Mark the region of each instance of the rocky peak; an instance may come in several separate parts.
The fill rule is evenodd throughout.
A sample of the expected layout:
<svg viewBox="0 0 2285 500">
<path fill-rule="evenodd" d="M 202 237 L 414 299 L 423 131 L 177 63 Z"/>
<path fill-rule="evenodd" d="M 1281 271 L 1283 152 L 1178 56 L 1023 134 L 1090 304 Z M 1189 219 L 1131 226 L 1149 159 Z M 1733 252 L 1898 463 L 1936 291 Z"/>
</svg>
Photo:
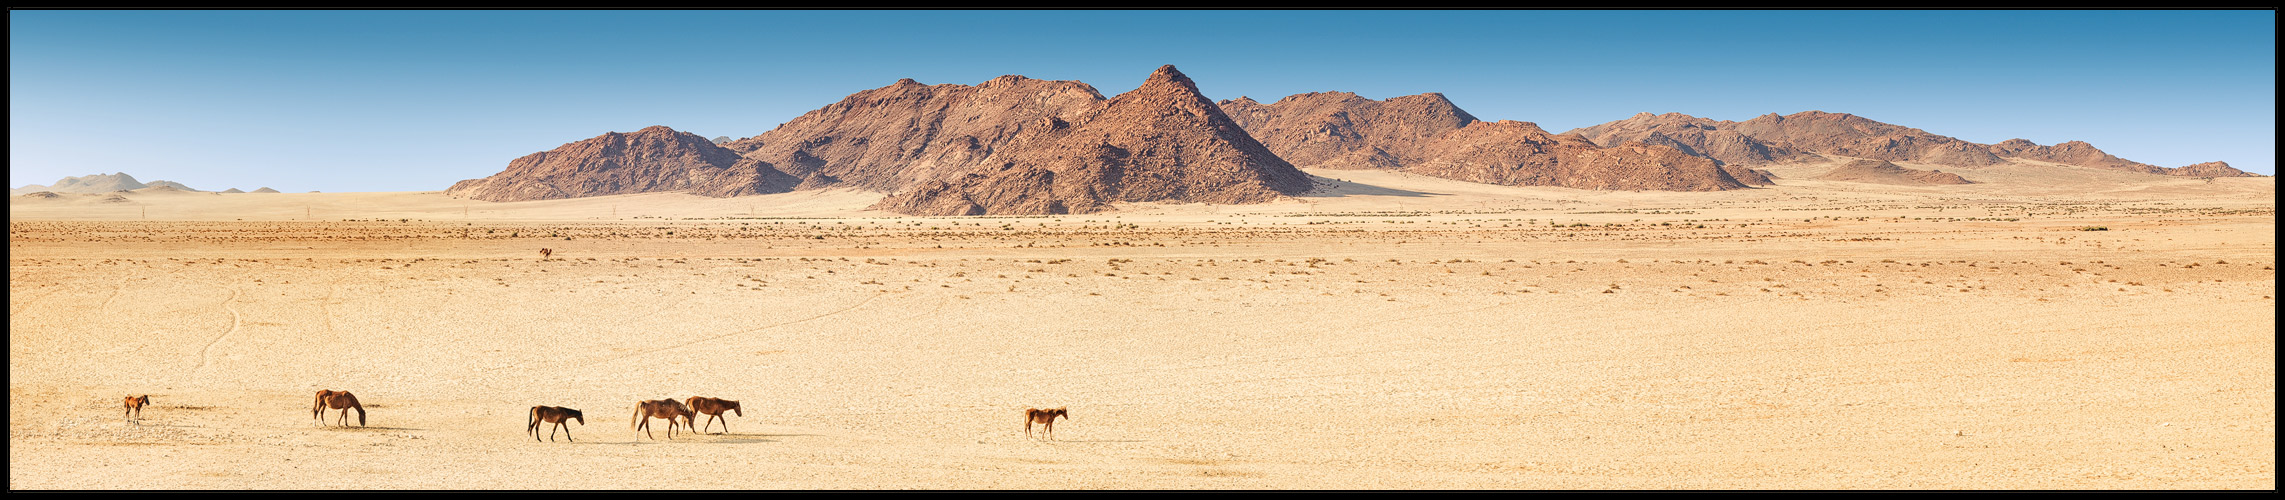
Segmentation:
<svg viewBox="0 0 2285 500">
<path fill-rule="evenodd" d="M 1112 202 L 1155 202 L 1257 203 L 1307 190 L 1308 177 L 1265 148 L 1200 92 L 1189 78 L 1169 65 L 1158 68 L 1136 89 L 1097 104 L 1053 127 L 1033 127 L 1000 153 L 956 178 L 924 182 L 886 197 L 876 208 L 917 215 L 962 215 L 1084 213 L 1106 210 Z"/>
</svg>

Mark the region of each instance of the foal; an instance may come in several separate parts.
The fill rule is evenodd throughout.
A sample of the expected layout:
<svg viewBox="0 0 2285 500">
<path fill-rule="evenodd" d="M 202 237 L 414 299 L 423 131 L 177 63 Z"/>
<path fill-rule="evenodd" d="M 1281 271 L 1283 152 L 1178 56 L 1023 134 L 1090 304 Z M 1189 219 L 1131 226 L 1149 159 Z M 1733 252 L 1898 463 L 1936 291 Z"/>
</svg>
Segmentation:
<svg viewBox="0 0 2285 500">
<path fill-rule="evenodd" d="M 341 410 L 340 425 L 347 426 L 347 417 L 349 409 L 356 409 L 358 416 L 358 425 L 363 427 L 366 423 L 366 416 L 365 411 L 354 396 L 346 391 L 321 390 L 316 393 L 315 402 L 313 406 L 313 418 L 318 420 L 322 426 L 322 412 L 327 409 Z"/>
<path fill-rule="evenodd" d="M 1037 409 L 1026 409 L 1026 434 L 1028 438 L 1031 434 L 1031 427 L 1033 423 L 1044 424 L 1048 439 L 1052 440 L 1052 426 L 1055 419 L 1059 417 L 1065 419 L 1069 418 L 1066 408 L 1061 407 L 1047 410 Z"/>
<path fill-rule="evenodd" d="M 631 422 L 631 427 L 641 431 L 655 440 L 655 435 L 651 434 L 648 428 L 648 420 L 655 418 L 663 418 L 669 420 L 670 439 L 672 439 L 677 417 L 682 418 L 686 423 L 694 420 L 695 412 L 680 402 L 670 399 L 655 400 L 639 402 L 634 415 L 635 422 Z"/>
<path fill-rule="evenodd" d="M 147 394 L 140 396 L 129 396 L 124 398 L 124 404 L 126 412 L 122 417 L 127 419 L 130 414 L 132 419 L 139 419 L 141 408 L 149 404 L 149 398 Z"/>
<path fill-rule="evenodd" d="M 698 396 L 693 396 L 686 400 L 687 406 L 697 413 L 710 415 L 708 426 L 717 419 L 721 419 L 725 426 L 725 433 L 727 433 L 727 419 L 721 416 L 726 410 L 733 412 L 737 415 L 742 417 L 742 409 L 738 401 Z"/>
<path fill-rule="evenodd" d="M 563 407 L 547 406 L 533 406 L 531 410 L 530 419 L 527 426 L 530 434 L 538 441 L 537 428 L 543 422 L 556 424 L 551 429 L 549 440 L 553 442 L 556 428 L 561 428 L 567 441 L 572 441 L 565 419 L 578 420 L 584 426 L 583 414 L 578 410 Z"/>
</svg>

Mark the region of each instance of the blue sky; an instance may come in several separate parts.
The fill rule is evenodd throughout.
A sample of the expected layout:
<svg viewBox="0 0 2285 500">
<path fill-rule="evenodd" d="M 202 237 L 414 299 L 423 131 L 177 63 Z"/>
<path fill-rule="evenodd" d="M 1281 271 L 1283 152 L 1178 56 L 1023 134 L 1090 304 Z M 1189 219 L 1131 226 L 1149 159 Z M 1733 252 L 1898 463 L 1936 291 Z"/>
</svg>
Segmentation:
<svg viewBox="0 0 2285 500">
<path fill-rule="evenodd" d="M 709 137 L 759 135 L 802 113 L 901 79 L 972 85 L 1003 74 L 1086 82 L 1108 96 L 1133 89 L 1158 65 L 1175 64 L 1215 100 L 1249 96 L 1266 103 L 1294 93 L 1344 90 L 1377 99 L 1437 91 L 1479 118 L 1533 121 L 1552 133 L 1626 118 L 1638 112 L 1677 112 L 1726 121 L 1812 110 L 1847 113 L 1985 144 L 2020 137 L 2045 145 L 2081 139 L 2121 158 L 2169 167 L 2217 159 L 2256 173 L 2275 173 L 2276 17 L 2273 11 L 389 11 L 29 11 L 10 11 L 10 187 L 51 183 L 65 176 L 119 172 L 212 190 L 269 186 L 286 191 L 426 191 L 497 173 L 514 158 L 609 132 L 663 125 Z"/>
</svg>

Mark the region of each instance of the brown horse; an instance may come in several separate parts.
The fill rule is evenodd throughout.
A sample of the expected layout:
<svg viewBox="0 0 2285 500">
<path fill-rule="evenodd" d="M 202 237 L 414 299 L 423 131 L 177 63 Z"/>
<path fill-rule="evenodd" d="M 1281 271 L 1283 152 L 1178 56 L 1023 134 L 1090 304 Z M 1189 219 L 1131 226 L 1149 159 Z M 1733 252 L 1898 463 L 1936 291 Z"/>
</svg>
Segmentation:
<svg viewBox="0 0 2285 500">
<path fill-rule="evenodd" d="M 320 424 L 324 426 L 321 415 L 327 408 L 341 410 L 340 425 L 347 427 L 347 418 L 349 409 L 356 409 L 358 416 L 358 425 L 363 427 L 366 423 L 366 413 L 358 401 L 351 393 L 344 391 L 321 390 L 316 393 L 313 409 L 313 418 L 318 420 Z"/>
<path fill-rule="evenodd" d="M 677 418 L 681 418 L 686 423 L 694 420 L 695 412 L 683 403 L 670 399 L 656 400 L 639 402 L 634 415 L 635 422 L 631 422 L 631 427 L 641 431 L 655 440 L 655 435 L 651 434 L 648 428 L 648 420 L 655 418 L 663 418 L 669 420 L 669 433 L 672 440 Z"/>
<path fill-rule="evenodd" d="M 567 441 L 572 440 L 565 420 L 570 419 L 579 421 L 584 426 L 583 414 L 579 410 L 561 407 L 549 406 L 533 406 L 531 410 L 530 419 L 527 426 L 530 434 L 538 441 L 537 427 L 543 422 L 556 424 L 551 429 L 549 440 L 553 442 L 556 428 L 561 428 Z"/>
<path fill-rule="evenodd" d="M 548 259 L 552 255 L 553 250 L 549 248 L 543 248 L 539 250 L 542 255 L 544 260 Z"/>
<path fill-rule="evenodd" d="M 1070 418 L 1066 408 L 1060 407 L 1053 409 L 1026 409 L 1026 436 L 1030 437 L 1032 424 L 1036 423 L 1045 425 L 1045 429 L 1048 439 L 1052 440 L 1052 428 L 1054 420 L 1059 417 L 1065 419 Z"/>
<path fill-rule="evenodd" d="M 149 404 L 149 395 L 143 395 L 141 396 L 129 396 L 125 397 L 124 402 L 126 412 L 122 418 L 132 418 L 139 419 L 141 408 Z"/>
<path fill-rule="evenodd" d="M 721 419 L 725 426 L 725 433 L 727 433 L 727 419 L 721 416 L 726 411 L 730 411 L 742 417 L 742 410 L 738 401 L 698 396 L 694 396 L 686 399 L 686 405 L 698 413 L 709 415 L 708 429 L 715 419 Z"/>
</svg>

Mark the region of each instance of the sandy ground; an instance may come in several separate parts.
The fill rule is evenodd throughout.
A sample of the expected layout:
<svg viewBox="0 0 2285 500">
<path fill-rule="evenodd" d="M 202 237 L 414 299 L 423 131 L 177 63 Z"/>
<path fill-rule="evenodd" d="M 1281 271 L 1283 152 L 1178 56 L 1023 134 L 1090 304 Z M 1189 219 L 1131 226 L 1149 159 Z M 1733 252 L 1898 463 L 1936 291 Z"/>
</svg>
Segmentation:
<svg viewBox="0 0 2285 500">
<path fill-rule="evenodd" d="M 662 194 L 519 203 L 466 202 L 434 193 L 159 194 L 12 200 L 10 223 L 10 487 L 15 489 L 278 488 L 2084 488 L 2274 489 L 2276 479 L 2274 178 L 2191 180 L 2025 164 L 1961 171 L 1975 186 L 1905 187 L 1803 180 L 1821 166 L 1781 167 L 1778 187 L 1719 193 L 1644 193 L 1488 186 L 1383 172 L 1315 171 L 1325 186 L 1313 195 L 1257 206 L 1132 205 L 1117 213 L 1053 217 L 913 218 L 863 210 L 879 194 L 839 191 L 718 199 Z M 745 408 L 705 434 L 630 431 L 635 401 L 696 395 L 740 400 Z M 322 427 L 307 410 L 317 389 L 352 390 L 369 410 L 365 427 Z M 532 405 L 577 407 L 591 418 L 554 443 L 524 433 Z M 1052 440 L 1024 434 L 1024 408 L 1069 407 Z M 140 421 L 122 418 L 122 396 L 151 395 Z"/>
</svg>

